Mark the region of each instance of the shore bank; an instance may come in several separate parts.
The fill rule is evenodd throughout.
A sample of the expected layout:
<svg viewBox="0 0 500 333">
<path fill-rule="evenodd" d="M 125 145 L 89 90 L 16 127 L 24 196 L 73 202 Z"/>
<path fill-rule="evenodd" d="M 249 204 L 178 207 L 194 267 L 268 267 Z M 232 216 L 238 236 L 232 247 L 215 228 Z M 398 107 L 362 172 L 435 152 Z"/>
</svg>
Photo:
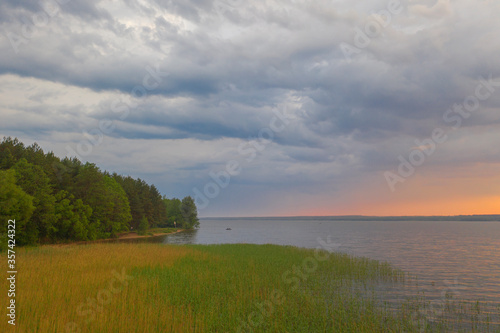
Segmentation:
<svg viewBox="0 0 500 333">
<path fill-rule="evenodd" d="M 103 239 L 106 240 L 110 240 L 131 239 L 136 239 L 161 236 L 166 235 L 167 235 L 183 231 L 186 229 L 177 229 L 176 231 L 166 232 L 154 232 L 151 234 L 143 235 L 139 235 L 135 232 L 130 232 L 118 235 L 118 237 L 117 238 L 113 238 Z"/>
<path fill-rule="evenodd" d="M 115 238 L 110 238 L 102 239 L 87 241 L 78 241 L 65 243 L 45 244 L 42 246 L 54 246 L 58 247 L 63 246 L 77 245 L 94 244 L 116 242 L 122 240 L 129 240 L 158 237 L 180 232 L 184 231 L 186 229 L 180 229 L 173 230 L 174 228 L 155 228 L 149 233 L 145 235 L 138 235 L 137 232 L 129 232 L 120 234 Z M 166 231 L 166 229 L 172 229 L 173 231 Z"/>
</svg>

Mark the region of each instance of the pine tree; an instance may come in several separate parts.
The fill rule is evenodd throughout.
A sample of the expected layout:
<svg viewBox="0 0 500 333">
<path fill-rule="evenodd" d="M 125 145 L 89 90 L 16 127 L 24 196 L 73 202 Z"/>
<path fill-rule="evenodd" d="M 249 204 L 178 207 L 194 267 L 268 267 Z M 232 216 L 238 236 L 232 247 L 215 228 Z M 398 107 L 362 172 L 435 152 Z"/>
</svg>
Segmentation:
<svg viewBox="0 0 500 333">
<path fill-rule="evenodd" d="M 35 210 L 32 217 L 27 225 L 27 230 L 29 243 L 35 243 L 39 241 L 47 242 L 54 237 L 56 231 L 55 226 L 57 219 L 55 212 L 55 204 L 56 200 L 52 193 L 52 189 L 49 179 L 40 166 L 29 163 L 26 159 L 22 158 L 15 164 L 13 168 L 16 172 L 17 183 L 25 192 L 33 197 L 33 203 Z"/>
<path fill-rule="evenodd" d="M 197 209 L 194 201 L 192 197 L 188 196 L 184 198 L 183 199 L 180 206 L 180 208 L 183 219 L 183 228 L 187 229 L 198 228 L 199 226 L 199 220 L 197 216 Z"/>
</svg>

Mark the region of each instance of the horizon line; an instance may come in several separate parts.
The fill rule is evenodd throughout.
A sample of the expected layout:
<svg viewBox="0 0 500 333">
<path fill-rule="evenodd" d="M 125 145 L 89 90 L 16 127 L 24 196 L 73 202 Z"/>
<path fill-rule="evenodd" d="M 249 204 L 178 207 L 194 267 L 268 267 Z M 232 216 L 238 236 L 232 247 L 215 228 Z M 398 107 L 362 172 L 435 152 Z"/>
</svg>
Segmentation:
<svg viewBox="0 0 500 333">
<path fill-rule="evenodd" d="M 444 217 L 448 218 L 453 217 L 483 217 L 500 216 L 500 212 L 499 214 L 469 214 L 447 215 L 358 215 L 354 214 L 350 215 L 280 215 L 258 216 L 204 216 L 199 218 L 290 218 L 313 217 L 353 217 L 388 218 L 405 217 L 403 218 L 426 217 Z"/>
</svg>

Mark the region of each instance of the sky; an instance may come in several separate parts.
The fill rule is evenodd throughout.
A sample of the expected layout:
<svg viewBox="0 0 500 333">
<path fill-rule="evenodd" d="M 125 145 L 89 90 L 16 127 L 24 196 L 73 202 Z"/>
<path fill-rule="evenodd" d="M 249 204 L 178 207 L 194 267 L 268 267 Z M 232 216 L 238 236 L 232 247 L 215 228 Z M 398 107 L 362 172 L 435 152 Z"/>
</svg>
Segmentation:
<svg viewBox="0 0 500 333">
<path fill-rule="evenodd" d="M 500 214 L 500 38 L 499 1 L 393 0 L 384 1 L 310 0 L 254 1 L 232 0 L 49 0 L 45 1 L 5 0 L 0 3 L 0 137 L 13 136 L 29 145 L 36 141 L 45 151 L 89 161 L 104 170 L 147 180 L 168 197 L 194 196 L 201 216 L 396 215 Z"/>
</svg>

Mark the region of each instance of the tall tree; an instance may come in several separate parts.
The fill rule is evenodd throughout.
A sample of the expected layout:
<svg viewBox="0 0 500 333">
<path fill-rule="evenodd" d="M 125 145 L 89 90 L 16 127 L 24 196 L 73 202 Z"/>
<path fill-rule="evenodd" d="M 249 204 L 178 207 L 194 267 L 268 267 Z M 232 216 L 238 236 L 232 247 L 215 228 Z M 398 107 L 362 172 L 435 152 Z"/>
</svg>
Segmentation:
<svg viewBox="0 0 500 333">
<path fill-rule="evenodd" d="M 113 237 L 119 232 L 129 230 L 130 226 L 130 222 L 132 218 L 130 211 L 129 201 L 125 192 L 121 186 L 116 182 L 116 180 L 108 176 L 105 176 L 105 182 L 107 194 L 108 201 L 112 203 L 112 209 L 107 217 L 109 223 L 106 227 L 106 232 L 110 232 Z"/>
<path fill-rule="evenodd" d="M 67 239 L 76 240 L 88 240 L 90 235 L 91 239 L 93 236 L 90 229 L 89 220 L 92 214 L 92 210 L 89 205 L 85 205 L 81 199 L 75 199 L 74 196 L 65 191 L 59 191 L 56 196 L 57 203 L 56 201 L 55 211 L 58 216 L 58 220 L 55 226 L 56 228 L 56 239 L 61 240 Z"/>
<path fill-rule="evenodd" d="M 33 197 L 33 203 L 35 207 L 34 213 L 29 223 L 29 235 L 30 242 L 35 242 L 39 239 L 45 242 L 49 241 L 53 236 L 56 230 L 54 225 L 57 221 L 57 216 L 55 213 L 55 204 L 56 200 L 52 193 L 52 189 L 49 179 L 40 166 L 29 163 L 26 159 L 22 158 L 12 167 L 16 171 L 17 183 L 25 192 Z"/>
<path fill-rule="evenodd" d="M 180 207 L 183 219 L 183 227 L 186 229 L 198 228 L 199 226 L 199 220 L 197 214 L 197 208 L 195 204 L 194 199 L 190 196 L 186 196 L 188 197 L 183 198 Z"/>
<path fill-rule="evenodd" d="M 141 220 L 145 215 L 144 207 L 142 202 L 140 194 L 140 181 L 136 180 L 129 176 L 125 177 L 118 175 L 116 173 L 112 176 L 123 188 L 128 198 L 132 219 L 130 225 L 131 229 L 137 230 L 138 227 Z"/>
<path fill-rule="evenodd" d="M 22 245 L 30 242 L 26 235 L 26 226 L 30 220 L 30 219 L 35 208 L 33 204 L 34 198 L 26 193 L 20 186 L 16 185 L 16 175 L 14 170 L 0 170 L 0 234 L 6 234 L 8 220 L 15 220 L 16 234 L 16 241 Z"/>
<path fill-rule="evenodd" d="M 83 202 L 91 207 L 93 212 L 91 219 L 91 225 L 93 224 L 97 227 L 98 238 L 115 237 L 118 232 L 128 230 L 131 217 L 130 212 L 130 208 L 126 194 L 123 189 L 114 179 L 103 174 L 94 164 L 88 163 L 81 167 L 78 174 L 75 178 L 74 191 L 75 197 L 82 199 Z"/>
<path fill-rule="evenodd" d="M 7 147 L 3 148 L 5 149 L 0 149 L 0 169 L 8 169 L 12 167 L 16 162 L 16 160 L 12 154 L 10 149 Z"/>
<path fill-rule="evenodd" d="M 164 223 L 166 219 L 166 208 L 163 202 L 161 195 L 155 186 L 151 184 L 150 189 L 150 198 L 152 205 L 152 210 L 153 214 L 152 215 L 153 221 L 149 223 L 151 227 L 155 227 L 160 225 Z"/>
<path fill-rule="evenodd" d="M 166 222 L 166 226 L 173 227 L 176 225 L 180 227 L 182 226 L 183 222 L 183 218 L 181 210 L 181 200 L 176 198 L 170 199 L 169 199 L 165 197 L 163 199 L 166 209 L 166 216 L 167 214 Z"/>
<path fill-rule="evenodd" d="M 71 159 L 66 157 L 62 160 L 58 161 L 52 161 L 51 165 L 53 177 L 53 181 L 57 188 L 71 191 L 74 190 L 74 183 L 76 176 L 80 173 L 80 169 L 84 166 L 78 159 L 74 158 Z"/>
<path fill-rule="evenodd" d="M 12 139 L 11 137 L 4 137 L 2 142 L 0 145 L 0 151 L 7 149 L 9 150 L 16 163 L 17 161 L 25 156 L 26 149 L 23 143 L 21 142 L 16 138 Z"/>
</svg>

